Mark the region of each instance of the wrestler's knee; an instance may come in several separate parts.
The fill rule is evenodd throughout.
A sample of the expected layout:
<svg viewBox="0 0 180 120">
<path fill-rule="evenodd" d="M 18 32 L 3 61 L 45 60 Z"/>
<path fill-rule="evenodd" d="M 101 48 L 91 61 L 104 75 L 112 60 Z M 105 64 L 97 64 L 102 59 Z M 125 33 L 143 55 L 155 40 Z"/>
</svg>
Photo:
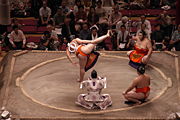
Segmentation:
<svg viewBox="0 0 180 120">
<path fill-rule="evenodd" d="M 129 56 L 131 54 L 132 50 L 127 52 L 127 56 Z"/>
</svg>

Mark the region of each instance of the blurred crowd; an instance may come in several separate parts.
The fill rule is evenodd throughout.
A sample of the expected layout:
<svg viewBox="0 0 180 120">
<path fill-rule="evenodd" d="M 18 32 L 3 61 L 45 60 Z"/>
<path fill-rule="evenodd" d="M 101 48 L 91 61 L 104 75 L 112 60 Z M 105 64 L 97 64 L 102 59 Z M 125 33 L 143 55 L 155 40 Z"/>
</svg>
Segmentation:
<svg viewBox="0 0 180 120">
<path fill-rule="evenodd" d="M 142 31 L 146 32 L 146 37 L 151 41 L 154 50 L 180 50 L 180 25 L 176 25 L 176 18 L 172 16 L 168 15 L 168 9 L 175 8 L 175 4 L 176 0 L 96 0 L 66 0 L 68 1 L 60 0 L 11 0 L 11 17 L 21 17 L 32 16 L 38 19 L 37 26 L 46 26 L 47 30 L 43 34 L 40 41 L 37 45 L 36 49 L 45 50 L 59 50 L 59 46 L 65 45 L 73 39 L 77 37 L 84 40 L 93 40 L 105 34 L 108 29 L 112 29 L 112 35 L 110 40 L 99 44 L 96 49 L 99 50 L 128 50 L 133 49 L 134 40 L 132 42 L 131 37 Z M 21 25 L 16 18 L 13 18 L 11 23 L 12 29 L 11 33 L 4 32 L 1 36 L 1 44 L 8 45 L 10 49 L 26 49 L 27 41 L 23 32 L 21 29 Z M 151 25 L 151 22 L 148 20 L 146 15 L 142 15 L 138 17 L 136 21 L 131 20 L 131 16 L 124 16 L 121 12 L 122 9 L 143 9 L 148 8 L 159 9 L 165 5 L 167 6 L 162 13 L 155 17 L 157 21 L 155 25 Z M 135 30 L 132 28 L 136 28 Z"/>
</svg>

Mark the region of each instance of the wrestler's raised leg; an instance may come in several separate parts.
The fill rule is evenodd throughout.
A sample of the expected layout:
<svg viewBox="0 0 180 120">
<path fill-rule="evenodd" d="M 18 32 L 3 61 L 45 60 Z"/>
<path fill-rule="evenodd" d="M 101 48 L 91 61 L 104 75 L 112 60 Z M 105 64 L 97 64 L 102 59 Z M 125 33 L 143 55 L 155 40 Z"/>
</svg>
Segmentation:
<svg viewBox="0 0 180 120">
<path fill-rule="evenodd" d="M 97 44 L 101 42 L 107 38 L 110 37 L 110 32 L 112 31 L 108 30 L 107 34 L 100 37 L 94 40 L 92 40 L 92 44 Z"/>
</svg>

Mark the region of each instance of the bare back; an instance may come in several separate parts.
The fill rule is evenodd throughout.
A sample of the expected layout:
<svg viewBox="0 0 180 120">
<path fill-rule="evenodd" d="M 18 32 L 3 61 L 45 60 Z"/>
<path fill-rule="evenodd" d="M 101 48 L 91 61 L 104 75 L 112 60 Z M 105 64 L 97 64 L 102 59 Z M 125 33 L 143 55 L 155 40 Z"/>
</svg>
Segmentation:
<svg viewBox="0 0 180 120">
<path fill-rule="evenodd" d="M 150 77 L 148 75 L 144 74 L 145 75 L 141 75 L 137 77 L 138 82 L 136 87 L 138 88 L 142 88 L 146 87 L 150 85 Z"/>
</svg>

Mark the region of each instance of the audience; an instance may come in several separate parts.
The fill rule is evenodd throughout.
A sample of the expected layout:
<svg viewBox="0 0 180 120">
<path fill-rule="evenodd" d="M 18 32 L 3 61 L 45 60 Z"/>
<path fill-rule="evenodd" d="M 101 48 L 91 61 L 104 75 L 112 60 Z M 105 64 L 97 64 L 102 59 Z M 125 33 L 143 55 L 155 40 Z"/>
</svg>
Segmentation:
<svg viewBox="0 0 180 120">
<path fill-rule="evenodd" d="M 79 20 L 83 22 L 87 22 L 87 15 L 84 9 L 84 6 L 82 5 L 78 7 L 78 11 L 75 16 L 76 17 L 76 21 L 80 21 Z"/>
<path fill-rule="evenodd" d="M 151 37 L 153 44 L 153 46 L 154 50 L 158 50 L 159 51 L 165 49 L 164 40 L 164 33 L 160 28 L 160 24 L 156 24 L 158 25 L 155 25 L 155 30 L 156 31 L 152 32 L 152 39 Z"/>
<path fill-rule="evenodd" d="M 99 17 L 96 12 L 95 7 L 91 6 L 90 9 L 90 11 L 89 11 L 87 20 L 88 22 L 91 26 L 97 24 L 99 20 Z"/>
<path fill-rule="evenodd" d="M 57 12 L 56 13 L 53 18 L 54 22 L 56 28 L 60 28 L 62 25 L 64 21 L 65 15 L 63 13 L 61 8 L 58 8 Z"/>
<path fill-rule="evenodd" d="M 45 25 L 46 26 L 49 22 L 50 24 L 51 18 L 50 20 L 51 14 L 51 10 L 48 6 L 47 8 L 47 4 L 44 0 L 43 5 L 39 10 L 40 19 L 39 20 L 39 25 Z"/>
<path fill-rule="evenodd" d="M 99 18 L 107 16 L 106 15 L 106 11 L 102 6 L 102 1 L 100 0 L 98 0 L 96 10 L 96 12 Z"/>
<path fill-rule="evenodd" d="M 180 24 L 179 24 L 176 31 L 173 33 L 170 43 L 173 47 L 175 47 L 176 52 L 177 51 L 180 51 Z"/>
<path fill-rule="evenodd" d="M 120 21 L 122 17 L 122 13 L 120 13 L 119 8 L 117 5 L 113 7 L 113 13 L 110 15 L 109 20 L 109 24 L 110 26 L 115 28 L 116 24 Z"/>
<path fill-rule="evenodd" d="M 179 50 L 178 41 L 178 34 L 176 24 L 176 20 L 170 13 L 168 9 L 174 8 L 175 4 L 175 0 L 137 0 L 123 0 L 119 1 L 115 0 L 86 0 L 73 0 L 69 1 L 59 0 L 21 0 L 14 0 L 10 1 L 11 5 L 11 16 L 18 16 L 13 18 L 12 19 L 11 26 L 18 26 L 18 30 L 22 30 L 26 33 L 34 34 L 34 32 L 30 32 L 37 29 L 37 33 L 41 34 L 48 30 L 52 35 L 54 30 L 58 33 L 58 37 L 54 40 L 57 44 L 57 46 L 54 46 L 54 50 L 60 50 L 59 43 L 61 40 L 60 45 L 69 42 L 73 39 L 71 38 L 79 37 L 82 39 L 93 39 L 102 35 L 106 33 L 108 29 L 112 29 L 112 35 L 110 40 L 107 40 L 98 45 L 97 49 L 112 50 L 108 47 L 113 46 L 113 50 L 128 50 L 133 48 L 127 48 L 126 42 L 130 40 L 131 36 L 145 30 L 147 37 L 154 44 L 153 46 L 154 50 Z M 161 8 L 165 10 L 157 16 L 156 22 L 154 18 L 149 18 L 150 13 L 134 17 L 135 14 L 133 14 L 129 11 L 129 15 L 123 11 L 122 7 L 127 9 L 142 9 L 143 7 L 157 9 Z M 37 13 L 38 14 L 37 10 L 39 10 L 39 18 L 38 24 L 33 21 L 28 21 L 24 23 L 25 19 L 17 19 L 17 17 L 25 17 L 31 15 L 36 18 L 38 17 Z M 12 30 L 9 26 L 5 31 L 7 33 Z M 125 48 L 118 48 L 122 47 L 122 43 L 125 43 Z M 27 38 L 29 42 L 31 36 Z M 40 26 L 48 26 L 46 28 Z M 125 35 L 122 35 L 124 30 Z M 124 12 L 127 16 L 123 15 Z M 126 6 L 122 6 L 123 3 Z M 170 5 L 167 7 L 163 6 Z M 148 17 L 146 20 L 146 15 Z M 140 18 L 139 22 L 137 20 Z M 160 30 L 158 29 L 160 25 Z M 12 47 L 11 49 L 16 49 Z M 127 46 L 131 46 L 130 44 Z"/>
<path fill-rule="evenodd" d="M 125 25 L 122 25 L 120 29 L 118 30 L 117 39 L 117 50 L 127 50 L 127 45 L 129 41 L 130 35 L 129 37 L 129 33 L 126 29 Z"/>
<path fill-rule="evenodd" d="M 83 40 L 87 40 L 88 36 L 90 33 L 89 27 L 88 23 L 84 23 L 82 26 L 82 30 L 80 32 L 79 38 Z"/>
<path fill-rule="evenodd" d="M 10 34 L 10 36 L 9 40 L 12 46 L 12 49 L 15 50 L 24 49 L 26 44 L 26 39 L 24 34 L 20 29 L 19 31 L 19 27 L 16 25 L 13 26 L 13 30 Z"/>
</svg>

